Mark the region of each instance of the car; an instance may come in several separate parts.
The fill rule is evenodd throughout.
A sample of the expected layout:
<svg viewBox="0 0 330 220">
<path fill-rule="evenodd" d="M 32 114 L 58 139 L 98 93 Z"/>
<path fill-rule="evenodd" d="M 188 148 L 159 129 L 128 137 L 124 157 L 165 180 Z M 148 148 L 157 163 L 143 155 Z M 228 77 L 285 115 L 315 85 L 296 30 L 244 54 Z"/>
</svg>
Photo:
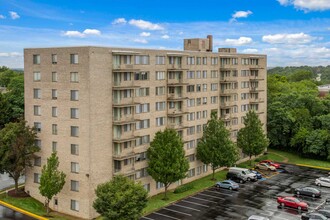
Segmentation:
<svg viewBox="0 0 330 220">
<path fill-rule="evenodd" d="M 271 166 L 273 166 L 277 169 L 281 167 L 281 165 L 270 160 L 264 160 L 259 163 L 266 163 Z"/>
<path fill-rule="evenodd" d="M 239 185 L 235 182 L 231 180 L 223 180 L 225 181 L 220 181 L 215 184 L 216 187 L 219 188 L 223 188 L 231 190 L 237 190 L 239 189 Z"/>
<path fill-rule="evenodd" d="M 234 173 L 228 172 L 226 176 L 226 178 L 233 181 L 237 183 L 244 183 L 248 180 L 247 179 L 238 173 Z"/>
<path fill-rule="evenodd" d="M 241 175 L 242 177 L 248 181 L 257 181 L 257 177 L 256 174 L 252 173 L 249 169 L 245 168 L 235 167 L 230 167 L 228 173 L 237 173 Z"/>
<path fill-rule="evenodd" d="M 258 163 L 256 166 L 257 169 L 263 170 L 276 171 L 276 168 L 273 166 L 271 166 L 266 163 Z"/>
<path fill-rule="evenodd" d="M 321 191 L 315 188 L 309 187 L 300 187 L 295 189 L 295 194 L 297 195 L 301 195 L 312 196 L 313 198 L 317 197 L 321 197 Z"/>
<path fill-rule="evenodd" d="M 328 218 L 330 218 L 330 210 L 326 209 L 321 209 L 317 210 L 317 212 L 323 215 Z"/>
<path fill-rule="evenodd" d="M 277 199 L 277 203 L 282 207 L 288 207 L 295 208 L 299 210 L 303 210 L 307 211 L 308 209 L 308 205 L 307 203 L 302 201 L 297 198 L 289 196 L 283 196 L 285 197 L 279 196 Z"/>
<path fill-rule="evenodd" d="M 248 220 L 269 220 L 269 218 L 267 217 L 257 215 L 253 215 L 249 217 Z"/>
<path fill-rule="evenodd" d="M 262 174 L 255 170 L 251 170 L 252 173 L 256 174 L 257 178 L 258 179 L 262 179 L 262 177 L 263 179 Z"/>
<path fill-rule="evenodd" d="M 301 215 L 301 219 L 304 220 L 327 220 L 328 218 L 322 214 L 318 212 L 311 212 L 309 213 L 304 213 Z"/>
<path fill-rule="evenodd" d="M 317 186 L 321 186 L 330 187 L 330 178 L 323 177 L 319 177 L 321 178 L 317 178 L 315 181 L 315 183 Z"/>
</svg>

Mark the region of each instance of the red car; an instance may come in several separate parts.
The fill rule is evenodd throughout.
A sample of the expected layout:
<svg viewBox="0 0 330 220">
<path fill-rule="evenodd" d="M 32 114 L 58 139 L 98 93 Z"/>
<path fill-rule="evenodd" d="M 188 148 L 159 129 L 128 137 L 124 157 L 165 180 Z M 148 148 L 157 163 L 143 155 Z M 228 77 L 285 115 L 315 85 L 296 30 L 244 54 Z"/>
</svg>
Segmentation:
<svg viewBox="0 0 330 220">
<path fill-rule="evenodd" d="M 279 196 L 277 199 L 277 203 L 283 207 L 288 207 L 295 208 L 299 210 L 308 210 L 308 204 L 304 202 L 303 202 L 298 199 L 297 198 L 288 196 L 284 197 Z"/>
<path fill-rule="evenodd" d="M 277 169 L 280 168 L 281 165 L 277 163 L 272 162 L 274 161 L 268 160 L 264 160 L 259 163 L 266 163 L 271 166 L 273 166 Z"/>
</svg>

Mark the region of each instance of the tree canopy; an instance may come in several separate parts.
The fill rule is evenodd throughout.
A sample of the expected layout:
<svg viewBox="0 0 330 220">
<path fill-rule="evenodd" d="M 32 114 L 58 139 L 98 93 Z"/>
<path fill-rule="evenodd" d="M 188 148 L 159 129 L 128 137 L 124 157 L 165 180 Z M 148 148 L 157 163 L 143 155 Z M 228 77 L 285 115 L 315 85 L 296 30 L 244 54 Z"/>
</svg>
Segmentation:
<svg viewBox="0 0 330 220">
<path fill-rule="evenodd" d="M 124 176 L 119 175 L 114 177 L 111 181 L 98 185 L 95 191 L 97 197 L 93 204 L 94 209 L 100 214 L 107 219 L 112 220 L 136 220 L 140 218 L 143 210 L 147 204 L 147 192 L 140 183 L 136 183 Z"/>
<path fill-rule="evenodd" d="M 180 137 L 177 132 L 173 129 L 166 129 L 163 131 L 158 131 L 150 145 L 149 149 L 147 150 L 148 164 L 147 173 L 157 182 L 163 183 L 165 188 L 165 192 L 164 199 L 167 199 L 167 190 L 170 185 L 175 182 L 186 177 L 186 174 L 189 168 L 188 160 L 185 157 L 185 152 L 183 147 L 183 143 Z"/>
</svg>

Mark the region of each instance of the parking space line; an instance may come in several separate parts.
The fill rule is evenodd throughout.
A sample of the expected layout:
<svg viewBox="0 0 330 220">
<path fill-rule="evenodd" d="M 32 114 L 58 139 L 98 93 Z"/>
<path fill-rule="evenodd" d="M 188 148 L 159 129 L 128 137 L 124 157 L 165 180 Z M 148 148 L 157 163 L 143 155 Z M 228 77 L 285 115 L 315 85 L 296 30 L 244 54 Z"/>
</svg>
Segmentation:
<svg viewBox="0 0 330 220">
<path fill-rule="evenodd" d="M 173 206 L 176 206 L 188 209 L 200 212 L 202 210 L 197 209 L 184 206 L 176 204 L 173 204 Z"/>
<path fill-rule="evenodd" d="M 147 217 L 143 216 L 145 217 L 141 217 L 142 219 L 153 220 L 154 220 L 154 219 Z"/>
<path fill-rule="evenodd" d="M 200 195 L 207 196 L 213 198 L 225 200 L 224 198 L 210 195 L 206 194 L 205 194 L 202 192 L 197 195 Z"/>
<path fill-rule="evenodd" d="M 209 207 L 209 206 L 202 204 L 197 203 L 188 201 L 186 200 L 181 200 L 181 202 L 184 202 L 189 203 L 195 205 L 197 205 L 205 207 Z"/>
<path fill-rule="evenodd" d="M 164 217 L 165 217 L 177 220 L 181 220 L 180 219 L 170 216 L 156 212 L 153 213 Z"/>
<path fill-rule="evenodd" d="M 178 211 L 171 209 L 167 208 L 163 208 L 163 209 L 174 212 L 178 213 L 189 216 L 193 216 L 190 214 Z"/>
<path fill-rule="evenodd" d="M 195 199 L 202 201 L 204 201 L 216 204 L 218 203 L 211 200 L 208 200 L 196 197 L 189 197 Z"/>
<path fill-rule="evenodd" d="M 218 194 L 229 196 L 233 196 L 233 195 L 219 192 L 210 190 L 204 190 L 206 191 Z"/>
</svg>

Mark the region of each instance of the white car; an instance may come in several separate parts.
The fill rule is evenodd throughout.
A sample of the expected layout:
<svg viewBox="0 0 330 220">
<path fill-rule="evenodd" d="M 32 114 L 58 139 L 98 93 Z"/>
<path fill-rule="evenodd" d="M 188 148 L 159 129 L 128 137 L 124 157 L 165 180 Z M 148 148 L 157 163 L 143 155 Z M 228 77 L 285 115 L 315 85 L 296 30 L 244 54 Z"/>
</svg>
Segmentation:
<svg viewBox="0 0 330 220">
<path fill-rule="evenodd" d="M 318 186 L 321 186 L 330 187 L 330 178 L 322 177 L 319 178 L 315 180 L 315 184 Z"/>
<path fill-rule="evenodd" d="M 253 215 L 249 217 L 248 220 L 269 220 L 269 218 L 257 215 Z"/>
<path fill-rule="evenodd" d="M 256 165 L 256 168 L 263 170 L 267 170 L 276 171 L 276 168 L 273 166 L 269 165 L 266 163 L 260 163 Z"/>
</svg>

